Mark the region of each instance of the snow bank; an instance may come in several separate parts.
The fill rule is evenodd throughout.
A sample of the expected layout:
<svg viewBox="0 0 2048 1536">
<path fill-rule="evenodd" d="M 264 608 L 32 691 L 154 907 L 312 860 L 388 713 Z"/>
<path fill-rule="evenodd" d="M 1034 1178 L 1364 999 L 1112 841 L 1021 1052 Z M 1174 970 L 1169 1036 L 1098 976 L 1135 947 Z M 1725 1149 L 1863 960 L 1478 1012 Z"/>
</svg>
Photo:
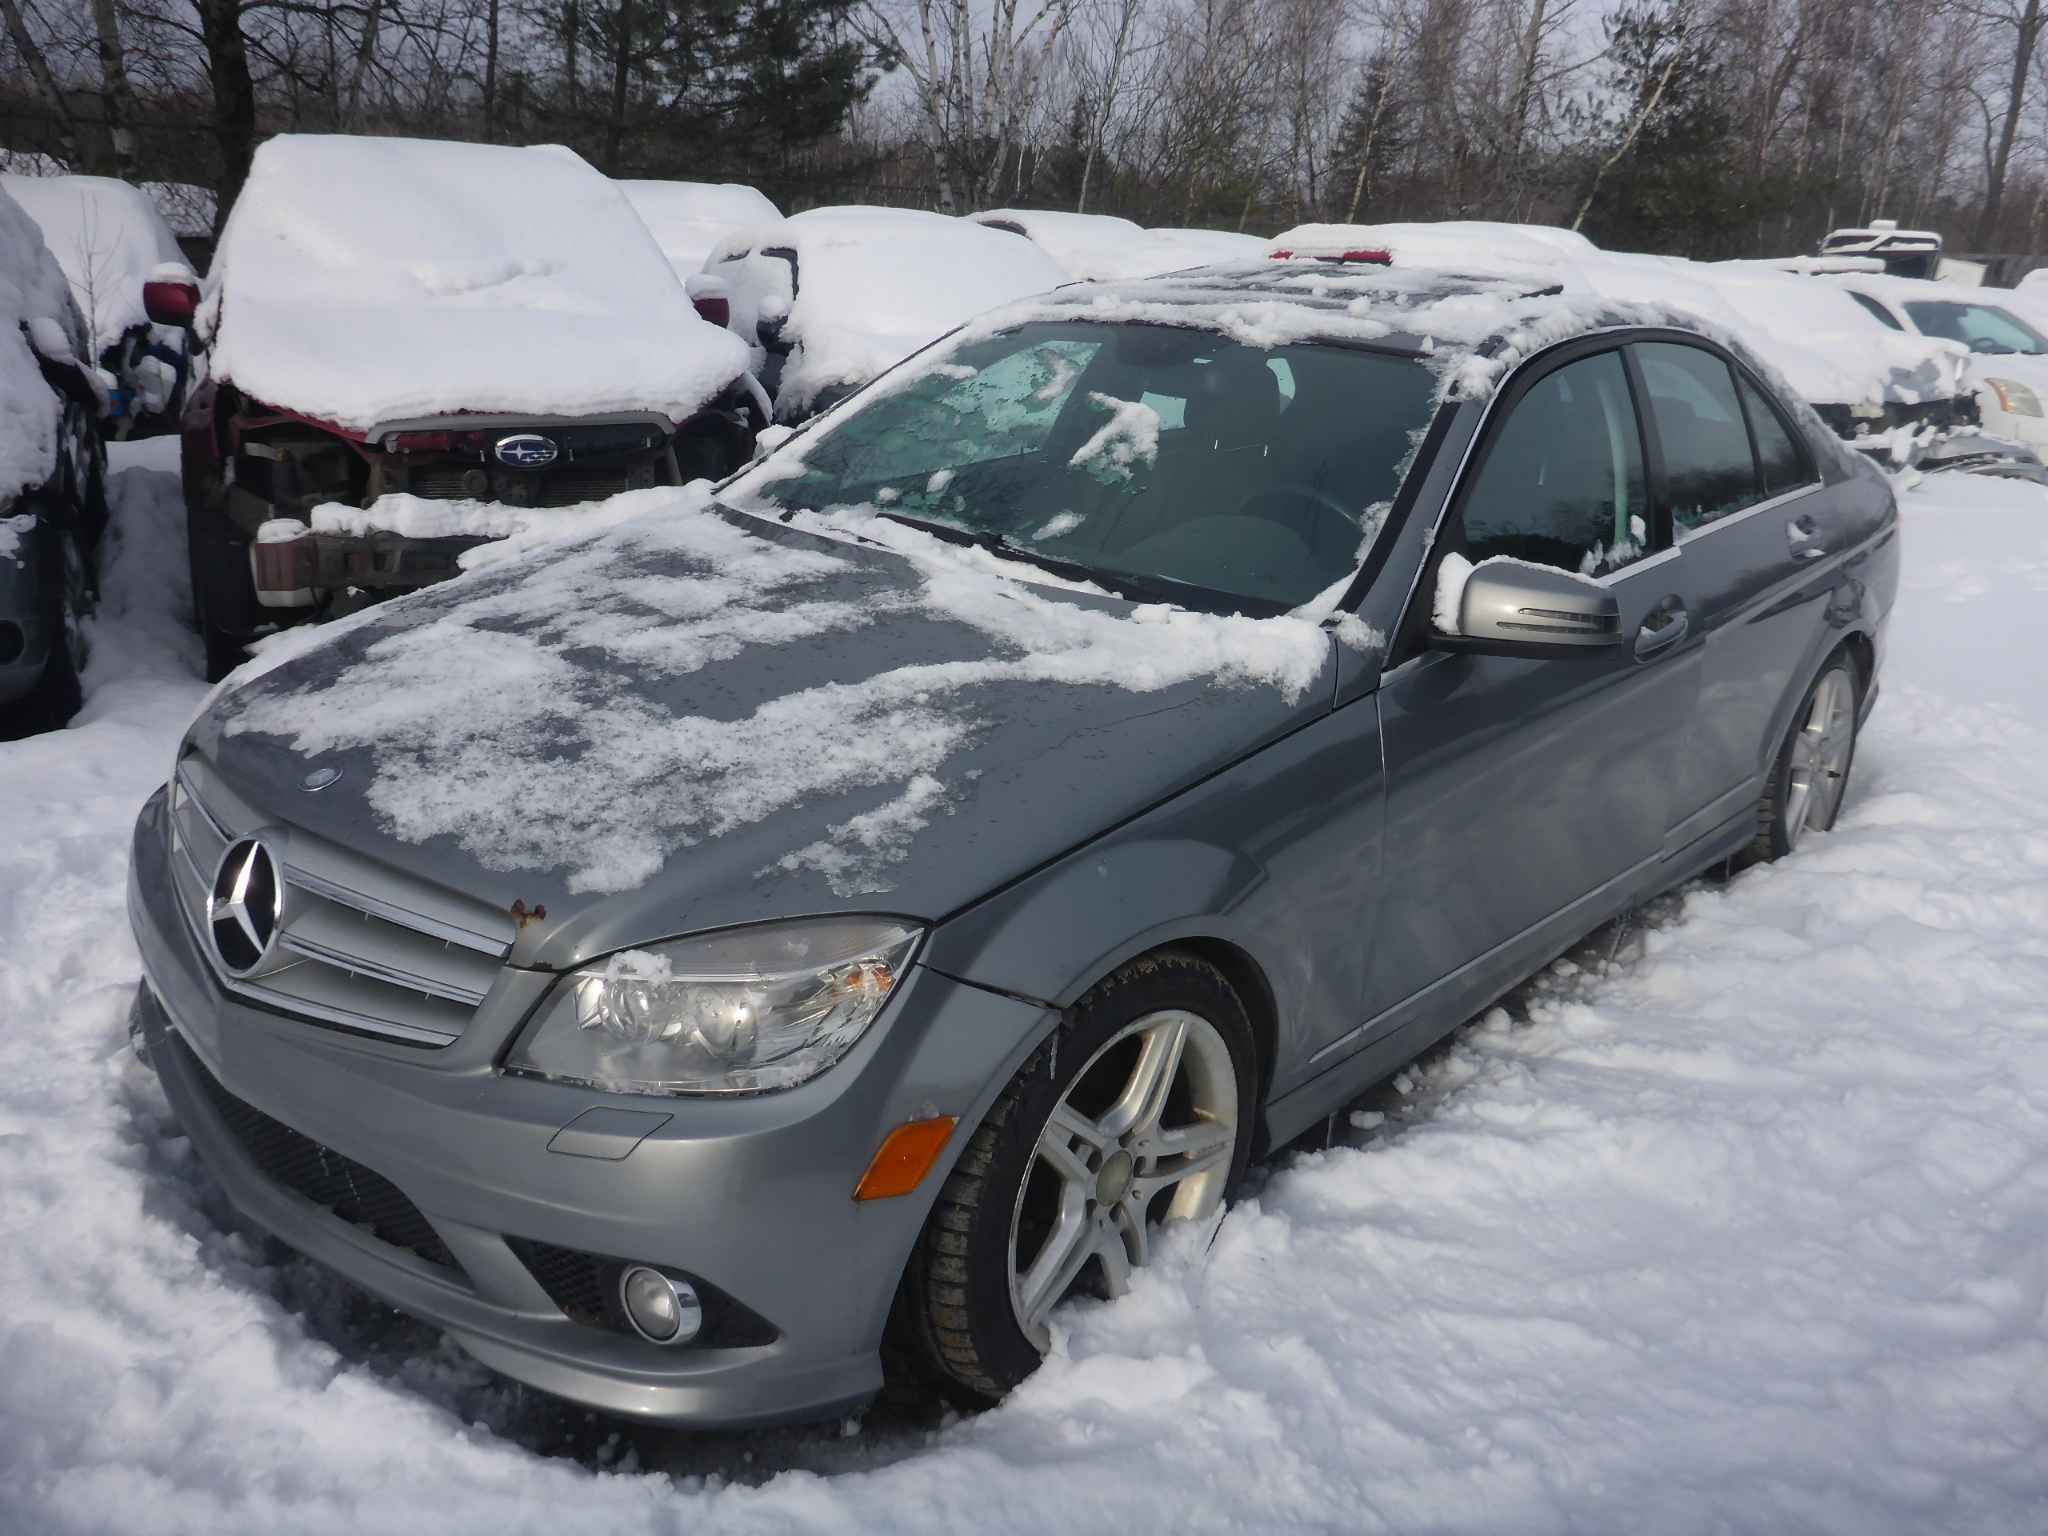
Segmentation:
<svg viewBox="0 0 2048 1536">
<path fill-rule="evenodd" d="M 2041 1325 L 2048 1200 L 2048 812 L 2037 783 L 2048 734 L 2035 660 L 2048 645 L 2048 500 L 2034 487 L 1936 475 L 1905 497 L 1907 566 L 1884 685 L 1839 828 L 1780 865 L 1692 889 L 1594 941 L 1362 1108 L 1334 1147 L 1279 1157 L 1214 1231 L 1178 1233 L 1120 1303 L 1075 1302 L 1057 1318 L 1057 1356 L 1000 1410 L 933 1426 L 875 1410 L 865 1425 L 682 1436 L 597 1424 L 493 1378 L 441 1339 L 258 1238 L 233 1217 L 122 1037 L 137 968 L 121 901 L 129 829 L 203 687 L 176 614 L 184 599 L 175 473 L 145 497 L 117 476 L 115 545 L 83 714 L 69 730 L 0 747 L 0 1007 L 9 1046 L 0 1117 L 0 1528 L 27 1532 L 346 1536 L 362 1531 L 851 1532 L 1223 1531 L 1816 1533 L 2032 1532 L 2048 1494 L 2048 1338 Z M 898 815 L 945 814 L 908 784 Z"/>
<path fill-rule="evenodd" d="M 57 466 L 59 402 L 44 379 L 24 327 L 59 326 L 73 356 L 85 357 L 86 341 L 65 276 L 47 248 L 37 224 L 0 185 L 0 509 L 20 493 L 47 481 Z"/>
<path fill-rule="evenodd" d="M 76 301 L 92 332 L 94 358 L 134 326 L 149 324 L 142 302 L 143 283 L 153 269 L 163 263 L 182 263 L 183 258 L 172 231 L 145 192 L 126 183 L 108 178 L 83 176 L 43 178 L 0 175 L 0 186 L 35 219 L 69 282 Z"/>
<path fill-rule="evenodd" d="M 719 240 L 732 231 L 775 222 L 782 217 L 780 210 L 760 191 L 745 184 L 655 180 L 620 180 L 618 184 L 677 274 L 682 277 L 700 271 Z"/>
<path fill-rule="evenodd" d="M 653 409 L 680 421 L 746 369 L 746 350 L 731 334 L 699 320 L 673 271 L 619 188 L 567 150 L 351 136 L 281 135 L 262 144 L 214 259 L 201 324 L 213 334 L 212 369 L 258 399 L 359 430 L 390 420 L 468 410 L 580 415 Z"/>
<path fill-rule="evenodd" d="M 850 206 L 815 209 L 729 238 L 706 267 L 735 286 L 734 327 L 751 335 L 761 298 L 789 292 L 788 262 L 759 254 L 766 248 L 793 250 L 797 258 L 796 292 L 785 334 L 798 344 L 783 373 L 776 404 L 783 415 L 799 413 L 820 395 L 862 385 L 907 356 L 989 308 L 1051 289 L 1066 280 L 1062 270 L 1030 242 L 956 218 L 911 210 Z M 744 261 L 722 259 L 736 249 L 753 251 Z"/>
</svg>

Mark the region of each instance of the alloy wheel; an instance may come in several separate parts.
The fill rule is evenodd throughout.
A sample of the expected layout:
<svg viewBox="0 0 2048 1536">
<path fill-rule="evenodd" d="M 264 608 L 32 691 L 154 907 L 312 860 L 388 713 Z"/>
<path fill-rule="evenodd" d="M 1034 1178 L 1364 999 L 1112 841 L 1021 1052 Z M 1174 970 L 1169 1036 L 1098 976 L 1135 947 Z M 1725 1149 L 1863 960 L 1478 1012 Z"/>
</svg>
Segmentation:
<svg viewBox="0 0 2048 1536">
<path fill-rule="evenodd" d="M 1127 1290 L 1130 1272 L 1149 1258 L 1152 1225 L 1165 1220 L 1202 1219 L 1221 1206 L 1236 1149 L 1239 1112 L 1237 1076 L 1226 1040 L 1213 1023 L 1190 1011 L 1165 1009 L 1136 1019 L 1094 1053 L 1062 1094 L 1041 1131 L 1012 1213 L 1009 1240 L 1010 1295 L 1018 1325 L 1041 1352 L 1049 1346 L 1048 1315 L 1091 1273 L 1102 1291 L 1113 1297 Z"/>
<path fill-rule="evenodd" d="M 1784 821 L 1787 847 L 1796 847 L 1808 827 L 1831 827 L 1844 789 L 1855 733 L 1855 690 L 1846 669 L 1838 666 L 1828 671 L 1814 688 L 1805 720 L 1791 741 Z"/>
</svg>

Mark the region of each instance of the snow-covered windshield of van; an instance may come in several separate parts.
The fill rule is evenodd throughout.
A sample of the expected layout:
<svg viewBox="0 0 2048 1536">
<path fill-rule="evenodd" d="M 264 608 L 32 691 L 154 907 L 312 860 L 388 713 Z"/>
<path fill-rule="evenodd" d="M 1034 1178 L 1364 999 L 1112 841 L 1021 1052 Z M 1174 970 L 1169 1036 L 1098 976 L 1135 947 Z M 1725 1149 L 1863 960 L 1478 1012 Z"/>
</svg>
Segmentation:
<svg viewBox="0 0 2048 1536">
<path fill-rule="evenodd" d="M 1096 578 L 1111 589 L 1225 611 L 1277 612 L 1306 603 L 1354 570 L 1377 532 L 1436 405 L 1436 378 L 1416 359 L 1326 343 L 1249 346 L 1210 332 L 1157 325 L 1044 321 L 960 345 L 887 394 L 810 433 L 727 490 L 743 508 L 779 511 L 863 507 Z"/>
<path fill-rule="evenodd" d="M 1960 342 L 1977 352 L 2034 355 L 2048 353 L 2048 338 L 2009 311 L 1993 305 L 1951 301 L 1910 301 L 1904 306 L 1918 329 L 1925 335 Z"/>
</svg>

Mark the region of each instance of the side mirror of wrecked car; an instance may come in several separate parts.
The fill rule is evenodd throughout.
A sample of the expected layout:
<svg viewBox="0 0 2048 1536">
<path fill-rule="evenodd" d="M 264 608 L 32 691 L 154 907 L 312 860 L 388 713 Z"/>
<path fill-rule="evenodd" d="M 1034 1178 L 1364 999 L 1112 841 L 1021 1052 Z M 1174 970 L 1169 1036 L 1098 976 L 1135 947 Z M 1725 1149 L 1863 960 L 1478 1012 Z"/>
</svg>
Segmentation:
<svg viewBox="0 0 2048 1536">
<path fill-rule="evenodd" d="M 200 288 L 190 268 L 177 263 L 164 263 L 151 270 L 143 285 L 143 305 L 148 318 L 154 323 L 177 328 L 190 328 L 194 323 L 200 299 Z"/>
<path fill-rule="evenodd" d="M 1486 560 L 1474 566 L 1452 553 L 1440 563 L 1431 641 L 1439 649 L 1521 657 L 1590 656 L 1621 642 L 1619 603 L 1613 592 L 1595 580 L 1560 569 L 1511 559 Z"/>
<path fill-rule="evenodd" d="M 689 275 L 685 280 L 684 286 L 698 316 L 710 324 L 723 328 L 729 327 L 731 316 L 731 286 L 721 277 L 702 273 Z"/>
<path fill-rule="evenodd" d="M 790 309 L 789 303 L 778 295 L 768 295 L 761 300 L 758 307 L 757 332 L 763 345 L 773 345 L 780 341 L 789 319 Z"/>
</svg>

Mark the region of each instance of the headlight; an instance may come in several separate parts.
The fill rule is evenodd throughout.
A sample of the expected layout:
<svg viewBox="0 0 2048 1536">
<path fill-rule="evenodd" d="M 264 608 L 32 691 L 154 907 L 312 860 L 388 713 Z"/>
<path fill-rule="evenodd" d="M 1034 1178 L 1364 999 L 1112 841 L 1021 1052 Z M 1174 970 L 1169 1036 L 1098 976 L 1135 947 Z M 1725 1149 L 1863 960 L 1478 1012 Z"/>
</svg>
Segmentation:
<svg viewBox="0 0 2048 1536">
<path fill-rule="evenodd" d="M 906 968 L 922 929 L 886 918 L 850 917 L 769 924 L 618 953 L 559 979 L 511 1054 L 506 1070 L 620 1092 L 663 1094 L 751 1093 L 791 1088 L 826 1070 L 850 1049 L 880 1013 Z"/>
<path fill-rule="evenodd" d="M 1985 381 L 1997 397 L 2003 410 L 2009 414 L 2042 417 L 2043 410 L 2036 392 L 2025 384 L 2014 380 L 1993 378 Z"/>
</svg>

